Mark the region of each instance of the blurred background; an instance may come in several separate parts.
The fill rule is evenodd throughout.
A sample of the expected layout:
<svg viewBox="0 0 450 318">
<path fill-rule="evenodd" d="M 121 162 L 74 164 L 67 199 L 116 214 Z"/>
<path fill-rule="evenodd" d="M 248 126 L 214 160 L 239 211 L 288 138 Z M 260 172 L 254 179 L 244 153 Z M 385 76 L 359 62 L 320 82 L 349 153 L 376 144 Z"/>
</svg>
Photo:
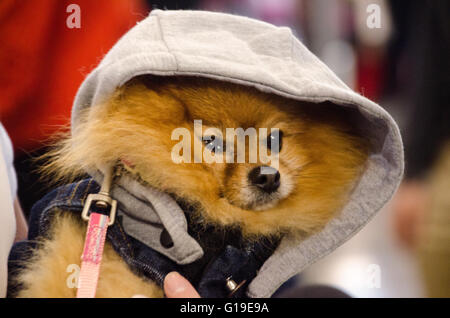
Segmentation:
<svg viewBox="0 0 450 318">
<path fill-rule="evenodd" d="M 45 153 L 50 140 L 61 128 L 69 124 L 71 105 L 78 86 L 122 34 L 147 15 L 151 9 L 189 9 L 227 12 L 256 18 L 281 26 L 289 26 L 307 47 L 327 64 L 348 86 L 385 107 L 400 125 L 405 144 L 406 160 L 406 178 L 393 200 L 359 233 L 331 254 L 313 265 L 283 286 L 275 296 L 311 296 L 298 291 L 304 286 L 319 285 L 331 286 L 353 297 L 450 297 L 450 66 L 450 0 L 191 0 L 187 1 L 103 0 L 1 0 L 0 5 L 0 120 L 7 129 L 15 148 L 15 165 L 19 180 L 19 195 L 25 214 L 29 214 L 32 204 L 50 190 L 38 177 L 35 163 L 30 159 Z M 81 8 L 81 28 L 67 28 L 68 6 L 73 3 Z"/>
</svg>

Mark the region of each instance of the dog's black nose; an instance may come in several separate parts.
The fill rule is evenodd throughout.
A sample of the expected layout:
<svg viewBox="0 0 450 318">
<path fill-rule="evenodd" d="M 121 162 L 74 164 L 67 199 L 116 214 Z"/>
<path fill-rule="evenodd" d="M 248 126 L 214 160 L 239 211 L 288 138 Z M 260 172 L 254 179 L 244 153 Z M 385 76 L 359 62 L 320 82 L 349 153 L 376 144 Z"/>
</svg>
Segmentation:
<svg viewBox="0 0 450 318">
<path fill-rule="evenodd" d="M 280 173 L 275 169 L 271 167 L 265 166 L 260 166 L 251 170 L 248 176 L 250 182 L 264 191 L 268 193 L 272 193 L 278 189 L 280 185 Z"/>
</svg>

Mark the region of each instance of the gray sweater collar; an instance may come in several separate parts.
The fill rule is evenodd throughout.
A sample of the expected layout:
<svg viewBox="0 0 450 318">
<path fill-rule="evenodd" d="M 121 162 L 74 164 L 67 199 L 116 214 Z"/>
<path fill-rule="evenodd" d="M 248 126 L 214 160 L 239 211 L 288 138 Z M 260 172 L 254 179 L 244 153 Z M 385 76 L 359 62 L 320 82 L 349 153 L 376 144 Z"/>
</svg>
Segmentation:
<svg viewBox="0 0 450 318">
<path fill-rule="evenodd" d="M 188 227 L 186 218 L 184 212 L 174 199 L 169 195 L 151 187 L 144 186 L 125 173 L 115 180 L 111 191 L 112 197 L 119 202 L 118 209 L 118 216 L 121 216 L 123 228 L 127 234 L 143 243 L 164 255 L 178 264 L 182 265 L 191 263 L 199 259 L 203 256 L 203 250 L 197 241 L 188 234 Z M 161 242 L 161 235 L 168 236 L 173 243 L 169 246 Z M 93 173 L 94 177 L 96 181 L 100 181 L 104 178 L 98 173 Z"/>
</svg>

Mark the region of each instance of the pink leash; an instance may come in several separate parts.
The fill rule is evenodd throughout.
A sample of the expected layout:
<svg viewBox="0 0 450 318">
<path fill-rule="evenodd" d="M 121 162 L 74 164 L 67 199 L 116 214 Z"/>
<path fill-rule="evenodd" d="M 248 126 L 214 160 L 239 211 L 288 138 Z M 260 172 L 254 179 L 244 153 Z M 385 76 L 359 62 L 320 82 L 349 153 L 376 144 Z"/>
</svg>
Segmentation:
<svg viewBox="0 0 450 318">
<path fill-rule="evenodd" d="M 80 274 L 79 272 L 78 285 L 77 298 L 94 298 L 96 293 L 97 284 L 99 276 L 103 251 L 109 219 L 109 217 L 105 215 L 97 213 L 91 213 L 85 240 L 84 250 L 81 258 L 82 260 Z"/>
<path fill-rule="evenodd" d="M 89 194 L 82 212 L 82 218 L 88 221 L 88 226 L 85 241 L 83 253 L 81 257 L 81 267 L 78 280 L 77 298 L 94 298 L 96 293 L 106 235 L 108 226 L 114 223 L 117 206 L 117 201 L 112 199 L 109 194 L 112 181 L 112 169 L 109 169 L 105 174 L 99 194 Z M 110 208 L 110 216 L 94 212 L 89 213 L 93 201 L 98 207 L 105 208 Z"/>
</svg>

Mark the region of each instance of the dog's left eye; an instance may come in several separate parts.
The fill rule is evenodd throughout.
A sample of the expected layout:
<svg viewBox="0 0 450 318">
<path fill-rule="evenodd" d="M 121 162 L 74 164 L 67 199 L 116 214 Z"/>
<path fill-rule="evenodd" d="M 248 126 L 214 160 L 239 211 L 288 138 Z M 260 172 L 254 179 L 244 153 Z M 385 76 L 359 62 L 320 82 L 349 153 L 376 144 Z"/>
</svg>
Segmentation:
<svg viewBox="0 0 450 318">
<path fill-rule="evenodd" d="M 206 148 L 210 150 L 211 152 L 215 153 L 216 151 L 219 152 L 224 152 L 225 150 L 225 146 L 222 139 L 219 137 L 213 135 L 211 136 L 205 136 L 203 139 L 203 144 L 204 142 Z"/>
<path fill-rule="evenodd" d="M 282 142 L 283 132 L 279 130 L 277 130 L 272 132 L 271 133 L 267 139 L 267 143 L 266 145 L 267 149 L 270 149 L 276 153 L 280 152 L 282 147 Z"/>
</svg>

